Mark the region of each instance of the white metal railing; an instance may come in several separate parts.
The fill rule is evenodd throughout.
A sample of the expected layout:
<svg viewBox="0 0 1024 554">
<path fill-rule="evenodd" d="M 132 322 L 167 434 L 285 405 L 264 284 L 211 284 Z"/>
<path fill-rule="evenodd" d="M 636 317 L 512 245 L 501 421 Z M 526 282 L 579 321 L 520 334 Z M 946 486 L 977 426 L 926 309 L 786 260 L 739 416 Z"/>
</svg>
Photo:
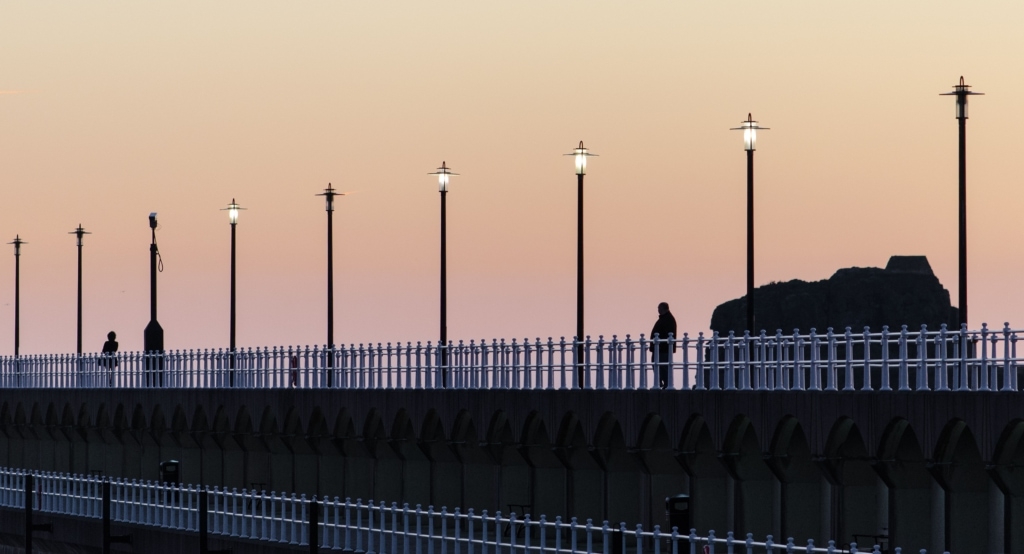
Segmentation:
<svg viewBox="0 0 1024 554">
<path fill-rule="evenodd" d="M 1015 349 L 1020 331 L 1006 325 L 1001 329 L 957 330 L 899 329 L 833 331 L 783 334 L 706 335 L 674 337 L 593 339 L 458 341 L 441 348 L 431 342 L 343 345 L 330 349 L 319 347 L 267 347 L 236 350 L 170 350 L 162 352 L 126 352 L 114 354 L 8 356 L 0 358 L 0 388 L 230 388 L 467 389 L 659 389 L 659 368 L 667 368 L 666 388 L 709 390 L 894 390 L 1019 391 L 1018 373 L 1022 364 Z"/>
<path fill-rule="evenodd" d="M 630 530 L 624 522 L 619 527 L 558 517 L 552 520 L 524 515 L 481 512 L 414 507 L 403 505 L 334 499 L 321 501 L 300 495 L 251 490 L 201 489 L 194 486 L 0 468 L 0 508 L 25 509 L 26 475 L 33 476 L 32 509 L 42 513 L 93 519 L 103 518 L 103 484 L 110 482 L 110 521 L 187 532 L 202 532 L 244 540 L 255 540 L 295 546 L 309 546 L 312 538 L 321 549 L 390 554 L 517 554 L 608 554 L 615 552 L 670 554 L 713 552 L 738 553 L 881 553 L 878 544 L 859 550 L 855 543 L 842 547 L 831 541 L 824 547 L 815 546 L 813 539 L 797 546 L 792 538 L 776 544 L 770 534 L 764 541 L 755 541 L 751 533 L 739 539 L 731 532 L 721 539 L 712 531 L 706 536 L 698 536 L 692 528 L 688 534 L 661 532 L 659 525 L 646 532 L 639 524 Z M 207 521 L 199 521 L 205 512 Z"/>
</svg>

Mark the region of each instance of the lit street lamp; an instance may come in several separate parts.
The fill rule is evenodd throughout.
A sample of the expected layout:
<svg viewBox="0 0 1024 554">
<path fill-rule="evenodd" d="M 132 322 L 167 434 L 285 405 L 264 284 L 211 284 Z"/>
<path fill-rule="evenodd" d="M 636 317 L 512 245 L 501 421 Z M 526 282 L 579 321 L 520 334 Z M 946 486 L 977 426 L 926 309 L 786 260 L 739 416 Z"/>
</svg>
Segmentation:
<svg viewBox="0 0 1024 554">
<path fill-rule="evenodd" d="M 327 214 L 327 338 L 328 351 L 326 356 L 327 360 L 327 387 L 332 386 L 332 375 L 334 347 L 334 306 L 333 283 L 333 223 L 334 197 L 345 195 L 336 191 L 330 183 L 324 192 L 317 195 L 325 197 L 325 207 Z"/>
<path fill-rule="evenodd" d="M 447 361 L 447 298 L 446 269 L 446 198 L 450 177 L 459 174 L 451 172 L 443 160 L 441 168 L 429 175 L 437 175 L 440 195 L 440 332 L 440 340 L 439 340 L 442 387 L 447 387 L 446 371 Z"/>
<path fill-rule="evenodd" d="M 222 211 L 228 211 L 231 232 L 230 255 L 230 323 L 229 338 L 230 362 L 231 370 L 229 380 L 231 386 L 234 386 L 235 353 L 236 349 L 236 228 L 238 219 L 239 211 L 246 209 L 240 207 L 233 198 L 231 202 L 227 207 L 222 209 Z"/>
<path fill-rule="evenodd" d="M 20 248 L 22 244 L 27 244 L 27 242 L 21 240 L 18 234 L 10 244 L 14 245 L 14 252 L 16 260 L 15 298 L 15 319 L 14 342 L 14 354 L 16 358 L 19 355 L 20 347 Z"/>
<path fill-rule="evenodd" d="M 588 157 L 597 156 L 584 147 L 583 141 L 579 141 L 579 146 L 567 155 L 574 157 L 578 186 L 577 267 L 577 314 L 576 337 L 577 342 L 581 344 L 585 340 L 584 329 L 584 200 L 584 178 L 586 171 Z M 580 388 L 584 386 L 584 372 L 578 369 L 582 367 L 581 351 L 577 347 L 577 358 L 578 362 L 577 381 Z"/>
<path fill-rule="evenodd" d="M 970 86 L 965 84 L 962 75 L 957 86 L 956 84 L 953 91 L 940 95 L 956 96 L 956 117 L 959 123 L 959 266 L 959 324 L 964 326 L 968 321 L 967 278 L 967 251 L 966 172 L 966 121 L 968 117 L 968 96 L 984 94 L 970 91 Z"/>
<path fill-rule="evenodd" d="M 77 266 L 77 354 L 82 355 L 82 259 L 83 236 L 89 233 L 80 224 L 75 230 L 69 233 L 76 235 L 77 255 L 78 253 Z"/>
<path fill-rule="evenodd" d="M 758 130 L 768 130 L 768 128 L 760 127 L 757 121 L 752 120 L 751 114 L 748 113 L 748 119 L 742 122 L 740 127 L 730 129 L 743 131 L 744 148 L 747 154 L 747 279 L 746 306 L 747 310 L 746 325 L 746 330 L 753 334 L 755 333 L 754 309 L 754 152 L 756 148 L 756 134 Z"/>
</svg>

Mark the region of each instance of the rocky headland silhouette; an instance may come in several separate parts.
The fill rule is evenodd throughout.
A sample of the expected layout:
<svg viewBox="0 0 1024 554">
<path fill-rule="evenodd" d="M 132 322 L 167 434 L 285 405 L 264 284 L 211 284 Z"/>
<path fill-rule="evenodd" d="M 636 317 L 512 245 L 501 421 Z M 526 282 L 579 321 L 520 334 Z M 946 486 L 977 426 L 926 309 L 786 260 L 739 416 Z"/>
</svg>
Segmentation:
<svg viewBox="0 0 1024 554">
<path fill-rule="evenodd" d="M 839 269 L 829 279 L 812 282 L 798 280 L 770 283 L 754 290 L 755 328 L 773 334 L 779 329 L 788 334 L 798 329 L 805 334 L 813 328 L 819 333 L 825 333 L 830 326 L 835 333 L 843 333 L 848 325 L 855 332 L 862 332 L 865 325 L 877 332 L 886 324 L 891 331 L 899 331 L 904 324 L 911 331 L 919 330 L 923 323 L 931 330 L 938 330 L 943 323 L 950 329 L 958 329 L 958 309 L 951 305 L 949 291 L 945 289 L 934 274 L 925 256 L 892 256 L 884 269 L 855 267 Z M 711 320 L 711 329 L 726 336 L 730 330 L 742 336 L 746 325 L 746 296 L 723 303 L 715 308 Z"/>
</svg>

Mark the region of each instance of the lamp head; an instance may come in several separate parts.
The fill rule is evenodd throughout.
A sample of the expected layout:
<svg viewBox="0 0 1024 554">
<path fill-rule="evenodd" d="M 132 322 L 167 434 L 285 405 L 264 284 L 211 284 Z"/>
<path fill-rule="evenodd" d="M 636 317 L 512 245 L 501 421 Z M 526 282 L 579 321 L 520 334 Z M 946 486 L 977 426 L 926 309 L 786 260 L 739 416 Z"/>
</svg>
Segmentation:
<svg viewBox="0 0 1024 554">
<path fill-rule="evenodd" d="M 954 91 L 939 94 L 944 95 L 956 96 L 956 119 L 968 119 L 968 96 L 975 95 L 984 95 L 984 93 L 970 91 L 970 85 L 966 85 L 963 76 L 961 76 L 958 84 L 953 87 Z"/>
<path fill-rule="evenodd" d="M 15 256 L 20 256 L 20 245 L 28 243 L 20 239 L 20 235 L 16 235 L 16 238 L 11 242 L 7 244 L 14 244 Z"/>
<path fill-rule="evenodd" d="M 586 175 L 587 159 L 589 157 L 597 156 L 596 154 L 590 153 L 588 149 L 584 147 L 583 141 L 580 141 L 578 147 L 573 150 L 573 152 L 565 155 L 574 156 L 575 167 L 577 175 Z"/>
<path fill-rule="evenodd" d="M 333 187 L 330 182 L 327 188 L 321 193 L 316 195 L 325 197 L 326 204 L 325 208 L 327 212 L 334 212 L 334 197 L 345 195 L 342 193 L 338 193 Z"/>
<path fill-rule="evenodd" d="M 222 209 L 222 211 L 228 211 L 230 225 L 236 225 L 238 220 L 239 211 L 245 209 L 236 203 L 234 197 L 231 202 L 227 207 Z"/>
<path fill-rule="evenodd" d="M 459 174 L 453 172 L 446 166 L 446 162 L 443 161 L 441 166 L 437 170 L 429 175 L 437 175 L 438 178 L 439 192 L 446 193 L 448 190 L 448 186 L 451 176 L 458 176 Z"/>
<path fill-rule="evenodd" d="M 76 246 L 83 246 L 83 235 L 92 233 L 85 231 L 80 223 L 79 226 L 73 231 L 68 233 L 76 235 Z"/>
<path fill-rule="evenodd" d="M 744 149 L 747 151 L 754 151 L 756 148 L 756 134 L 758 130 L 769 130 L 769 128 L 761 127 L 759 126 L 757 121 L 752 120 L 752 116 L 748 112 L 748 119 L 741 122 L 741 126 L 737 128 L 731 128 L 730 130 L 743 130 Z"/>
<path fill-rule="evenodd" d="M 149 225 L 151 229 L 155 230 L 157 227 L 157 212 L 153 212 L 149 214 Z"/>
</svg>

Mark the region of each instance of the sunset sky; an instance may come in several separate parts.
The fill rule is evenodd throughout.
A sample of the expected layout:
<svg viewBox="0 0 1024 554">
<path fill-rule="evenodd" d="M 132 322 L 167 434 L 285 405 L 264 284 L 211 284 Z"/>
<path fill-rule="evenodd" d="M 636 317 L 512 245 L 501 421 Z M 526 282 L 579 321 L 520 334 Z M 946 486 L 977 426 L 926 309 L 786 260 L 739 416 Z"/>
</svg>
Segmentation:
<svg viewBox="0 0 1024 554">
<path fill-rule="evenodd" d="M 957 301 L 957 137 L 953 98 L 941 97 L 961 77 L 987 96 L 972 98 L 968 128 L 970 326 L 1024 324 L 1021 150 L 1024 146 L 1024 1 L 1002 1 L 592 2 L 3 2 L 0 17 L 0 239 L 23 238 L 21 353 L 75 351 L 75 240 L 69 231 L 85 226 L 85 350 L 99 350 L 107 331 L 116 330 L 123 350 L 140 349 L 148 316 L 148 213 L 159 212 L 160 318 L 168 349 L 219 347 L 228 345 L 229 223 L 221 209 L 234 198 L 244 207 L 238 229 L 238 344 L 244 346 L 321 343 L 325 340 L 326 218 L 320 192 L 329 183 L 352 194 L 338 200 L 335 214 L 336 342 L 437 340 L 439 199 L 433 172 L 444 159 L 455 172 L 448 197 L 449 338 L 571 337 L 575 327 L 575 177 L 569 152 L 581 139 L 594 153 L 586 180 L 587 333 L 604 336 L 649 333 L 659 300 L 669 302 L 683 332 L 705 331 L 715 305 L 745 293 L 745 156 L 736 126 L 748 113 L 772 130 L 759 134 L 756 174 L 757 285 L 796 278 L 817 281 L 847 266 L 883 266 L 891 254 L 927 255 L 940 280 Z M 14 248 L 0 258 L 0 354 L 13 354 Z"/>
</svg>

